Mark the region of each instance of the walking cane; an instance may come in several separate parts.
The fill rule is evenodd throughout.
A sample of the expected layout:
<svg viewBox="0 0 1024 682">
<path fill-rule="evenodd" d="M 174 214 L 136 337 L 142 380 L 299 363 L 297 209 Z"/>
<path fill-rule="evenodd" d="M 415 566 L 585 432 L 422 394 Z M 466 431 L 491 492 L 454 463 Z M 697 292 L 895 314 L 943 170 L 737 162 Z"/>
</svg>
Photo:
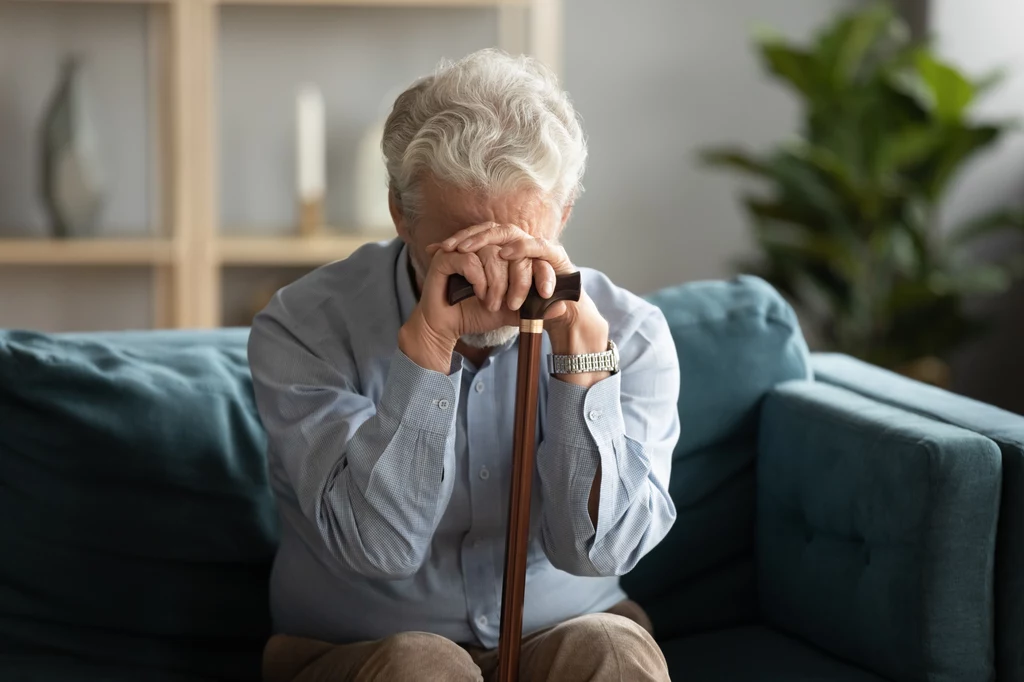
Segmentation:
<svg viewBox="0 0 1024 682">
<path fill-rule="evenodd" d="M 534 465 L 535 428 L 538 408 L 539 375 L 544 313 L 556 301 L 578 301 L 581 293 L 580 273 L 557 276 L 554 290 L 550 298 L 544 300 L 533 285 L 520 309 L 520 330 L 517 375 L 511 483 L 498 653 L 498 682 L 516 682 L 518 674 L 524 603 L 526 563 L 529 537 L 531 489 Z M 461 276 L 451 276 L 448 281 L 448 301 L 452 306 L 473 295 L 473 286 Z"/>
</svg>

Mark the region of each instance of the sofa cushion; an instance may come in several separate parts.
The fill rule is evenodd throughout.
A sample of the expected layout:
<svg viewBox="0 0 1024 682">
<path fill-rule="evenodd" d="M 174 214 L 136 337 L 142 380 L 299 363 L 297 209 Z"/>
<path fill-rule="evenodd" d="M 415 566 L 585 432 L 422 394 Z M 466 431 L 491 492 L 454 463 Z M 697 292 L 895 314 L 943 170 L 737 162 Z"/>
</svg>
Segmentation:
<svg viewBox="0 0 1024 682">
<path fill-rule="evenodd" d="M 993 571 L 1001 476 L 999 449 L 991 440 L 969 431 L 919 416 L 823 383 L 788 382 L 774 389 L 764 404 L 758 464 L 757 565 L 760 605 L 764 621 L 793 633 L 844 660 L 856 661 L 894 682 L 957 682 L 993 680 Z"/>
<path fill-rule="evenodd" d="M 677 512 L 676 521 L 666 538 L 647 555 L 630 574 L 623 577 L 622 584 L 629 596 L 643 606 L 652 620 L 658 640 L 711 629 L 755 622 L 757 618 L 757 607 L 753 544 L 756 483 L 754 465 L 755 443 L 743 439 L 705 448 L 687 456 L 683 467 L 674 465 L 669 487 Z"/>
<path fill-rule="evenodd" d="M 743 276 L 727 281 L 694 282 L 672 287 L 648 296 L 665 314 L 679 355 L 681 388 L 678 406 L 682 433 L 674 455 L 670 489 L 679 516 L 669 534 L 623 581 L 624 589 L 650 611 L 658 635 L 667 637 L 708 628 L 753 622 L 756 614 L 755 584 L 753 571 L 754 481 L 758 408 L 766 392 L 780 381 L 809 377 L 809 356 L 793 310 L 773 288 L 756 277 Z"/>
<path fill-rule="evenodd" d="M 678 638 L 662 643 L 672 679 L 692 682 L 885 682 L 882 678 L 854 666 L 841 662 L 802 642 L 766 627 L 752 626 Z"/>
<path fill-rule="evenodd" d="M 740 276 L 730 280 L 694 282 L 667 288 L 648 297 L 665 315 L 679 354 L 681 381 L 679 408 L 682 430 L 674 455 L 676 460 L 723 441 L 756 434 L 760 402 L 770 388 L 781 381 L 811 378 L 810 357 L 794 311 L 776 290 L 761 279 L 751 276 Z"/>
<path fill-rule="evenodd" d="M 276 517 L 265 473 L 265 437 L 255 411 L 245 349 L 246 331 L 228 332 L 50 336 L 25 332 L 0 332 L 0 547 L 0 659 L 25 668 L 34 656 L 47 665 L 57 656 L 107 666 L 147 668 L 227 679 L 258 678 L 261 648 L 269 631 L 267 583 L 276 540 Z"/>
<path fill-rule="evenodd" d="M 1024 682 L 1024 416 L 1019 415 L 921 383 L 844 355 L 818 353 L 811 358 L 814 371 L 820 381 L 837 385 L 889 404 L 982 434 L 998 445 L 1002 456 L 1002 493 L 996 545 L 995 593 L 996 673 L 1000 682 Z"/>
</svg>

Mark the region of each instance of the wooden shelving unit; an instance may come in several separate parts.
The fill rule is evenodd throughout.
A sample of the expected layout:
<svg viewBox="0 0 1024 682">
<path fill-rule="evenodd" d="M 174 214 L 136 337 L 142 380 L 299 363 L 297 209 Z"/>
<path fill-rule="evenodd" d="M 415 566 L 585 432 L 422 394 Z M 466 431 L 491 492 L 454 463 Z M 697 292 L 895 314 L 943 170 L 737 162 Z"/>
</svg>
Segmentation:
<svg viewBox="0 0 1024 682">
<path fill-rule="evenodd" d="M 224 237 L 218 240 L 217 261 L 224 266 L 314 266 L 346 258 L 366 242 L 388 240 L 395 234 L 382 232 L 378 234 L 341 234 L 302 238 L 278 237 Z"/>
<path fill-rule="evenodd" d="M 20 2 L 140 4 L 146 7 L 151 68 L 148 95 L 153 113 L 154 149 L 160 159 L 158 193 L 162 200 L 157 219 L 160 237 L 132 239 L 59 240 L 49 239 L 0 239 L 0 266 L 35 266 L 150 267 L 153 274 L 155 328 L 210 328 L 222 325 L 221 292 L 223 269 L 230 267 L 313 267 L 344 258 L 365 243 L 392 238 L 388 233 L 326 230 L 322 236 L 235 236 L 236 230 L 224 235 L 219 224 L 215 73 L 220 6 L 347 7 L 492 7 L 497 9 L 499 46 L 509 51 L 532 53 L 559 73 L 561 65 L 561 0 L 16 0 Z"/>
<path fill-rule="evenodd" d="M 10 239 L 0 240 L 0 265 L 30 266 L 34 265 L 115 266 L 133 266 L 170 265 L 174 260 L 173 247 L 170 241 L 157 239 L 134 238 L 128 239 L 63 240 L 39 239 Z"/>
</svg>

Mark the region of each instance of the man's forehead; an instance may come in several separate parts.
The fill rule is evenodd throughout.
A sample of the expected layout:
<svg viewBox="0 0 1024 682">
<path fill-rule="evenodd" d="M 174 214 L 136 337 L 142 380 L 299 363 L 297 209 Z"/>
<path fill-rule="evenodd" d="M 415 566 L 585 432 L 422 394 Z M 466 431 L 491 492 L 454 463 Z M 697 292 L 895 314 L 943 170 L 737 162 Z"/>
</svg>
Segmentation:
<svg viewBox="0 0 1024 682">
<path fill-rule="evenodd" d="M 458 229 L 490 221 L 517 224 L 542 220 L 549 208 L 541 192 L 535 189 L 524 189 L 496 196 L 479 189 L 461 189 L 432 183 L 424 183 L 424 215 L 429 215 L 436 223 Z"/>
</svg>

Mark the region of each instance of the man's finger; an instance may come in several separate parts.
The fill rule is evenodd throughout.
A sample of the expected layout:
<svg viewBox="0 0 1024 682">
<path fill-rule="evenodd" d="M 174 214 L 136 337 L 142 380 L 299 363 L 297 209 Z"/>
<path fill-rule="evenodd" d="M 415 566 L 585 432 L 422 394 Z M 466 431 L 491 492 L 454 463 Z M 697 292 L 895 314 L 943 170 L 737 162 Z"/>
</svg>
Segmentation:
<svg viewBox="0 0 1024 682">
<path fill-rule="evenodd" d="M 532 282 L 533 272 L 532 262 L 528 259 L 510 262 L 508 270 L 509 284 L 507 298 L 509 308 L 513 310 L 519 310 L 527 296 Z"/>
<path fill-rule="evenodd" d="M 480 251 L 477 255 L 483 264 L 488 283 L 488 291 L 486 305 L 490 311 L 497 312 L 503 305 L 508 286 L 508 263 L 497 256 L 497 247 L 491 247 Z"/>
<path fill-rule="evenodd" d="M 455 248 L 461 252 L 472 252 L 489 245 L 502 245 L 514 240 L 528 237 L 527 233 L 515 225 L 500 225 L 490 229 L 480 231 L 460 241 Z"/>
<path fill-rule="evenodd" d="M 549 306 L 545 311 L 544 318 L 546 320 L 550 320 L 558 318 L 564 315 L 567 311 L 567 305 L 565 301 L 556 301 Z"/>
<path fill-rule="evenodd" d="M 543 298 L 550 298 L 554 290 L 556 274 L 552 266 L 548 261 L 540 259 L 533 259 L 533 268 L 534 283 L 538 291 Z"/>
<path fill-rule="evenodd" d="M 487 277 L 479 257 L 475 254 L 464 254 L 443 252 L 436 255 L 434 259 L 436 263 L 434 270 L 446 281 L 449 276 L 456 274 L 462 275 L 473 286 L 475 295 L 482 301 L 486 300 L 487 290 Z"/>
<path fill-rule="evenodd" d="M 558 243 L 527 236 L 528 237 L 511 241 L 503 246 L 500 252 L 501 257 L 511 260 L 516 260 L 522 258 L 548 258 L 559 253 L 562 249 Z"/>
<path fill-rule="evenodd" d="M 497 228 L 499 224 L 492 222 L 486 222 L 463 229 L 441 242 L 440 247 L 450 251 L 454 250 L 463 241 L 481 232 Z"/>
<path fill-rule="evenodd" d="M 452 254 L 460 272 L 474 287 L 474 292 L 480 301 L 486 301 L 488 286 L 488 280 L 482 263 L 476 254 Z"/>
<path fill-rule="evenodd" d="M 566 273 L 572 271 L 573 267 L 563 247 L 558 243 L 536 238 L 528 237 L 526 238 L 512 241 L 502 247 L 499 253 L 502 258 L 511 261 L 519 260 L 524 258 L 539 259 L 549 262 L 557 273 Z"/>
</svg>

